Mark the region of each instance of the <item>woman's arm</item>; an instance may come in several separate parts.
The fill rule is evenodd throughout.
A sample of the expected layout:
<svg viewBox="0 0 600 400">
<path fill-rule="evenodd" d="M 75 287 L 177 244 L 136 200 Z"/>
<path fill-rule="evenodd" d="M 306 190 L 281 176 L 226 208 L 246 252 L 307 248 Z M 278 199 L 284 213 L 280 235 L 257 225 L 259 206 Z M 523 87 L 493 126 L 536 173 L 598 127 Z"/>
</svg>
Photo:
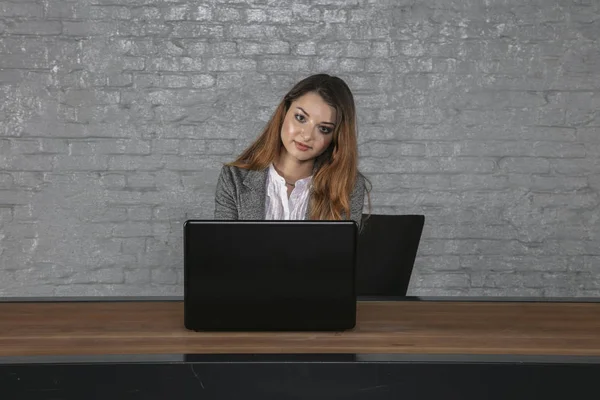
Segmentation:
<svg viewBox="0 0 600 400">
<path fill-rule="evenodd" d="M 351 195 L 350 203 L 351 209 L 351 219 L 357 222 L 359 230 L 360 230 L 362 223 L 362 215 L 364 206 L 365 186 L 365 179 L 359 174 L 356 181 L 354 189 Z"/>
<path fill-rule="evenodd" d="M 234 186 L 230 167 L 226 166 L 223 166 L 217 183 L 215 197 L 215 209 L 214 216 L 215 220 L 238 220 L 238 215 L 237 206 L 235 201 Z"/>
</svg>

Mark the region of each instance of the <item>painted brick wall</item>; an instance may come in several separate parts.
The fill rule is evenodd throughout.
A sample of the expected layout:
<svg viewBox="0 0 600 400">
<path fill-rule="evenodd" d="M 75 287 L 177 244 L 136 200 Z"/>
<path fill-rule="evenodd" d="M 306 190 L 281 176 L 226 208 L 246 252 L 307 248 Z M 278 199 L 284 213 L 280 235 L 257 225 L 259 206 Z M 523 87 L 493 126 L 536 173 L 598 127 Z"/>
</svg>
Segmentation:
<svg viewBox="0 0 600 400">
<path fill-rule="evenodd" d="M 298 79 L 316 71 L 342 75 L 354 91 L 359 111 L 361 169 L 372 179 L 374 213 L 424 213 L 427 221 L 410 291 L 414 295 L 600 296 L 600 0 L 494 0 L 306 1 L 38 0 L 0 1 L 0 296 L 124 295 L 182 295 L 182 222 L 188 218 L 212 218 L 214 189 L 221 163 L 233 159 L 258 133 L 284 92 Z"/>
</svg>

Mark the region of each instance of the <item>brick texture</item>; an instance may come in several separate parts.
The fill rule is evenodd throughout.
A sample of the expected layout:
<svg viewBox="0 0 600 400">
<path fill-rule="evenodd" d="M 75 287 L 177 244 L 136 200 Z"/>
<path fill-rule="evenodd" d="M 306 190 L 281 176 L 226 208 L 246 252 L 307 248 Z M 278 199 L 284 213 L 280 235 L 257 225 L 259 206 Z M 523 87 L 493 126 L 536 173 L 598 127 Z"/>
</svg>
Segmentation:
<svg viewBox="0 0 600 400">
<path fill-rule="evenodd" d="M 214 190 L 221 163 L 230 160 L 259 133 L 283 93 L 298 79 L 312 73 L 327 72 L 344 77 L 354 91 L 359 113 L 360 166 L 374 184 L 372 198 L 375 213 L 426 214 L 426 224 L 409 293 L 415 295 L 600 296 L 600 2 L 593 0 L 492 0 L 352 1 L 330 0 L 287 2 L 246 1 L 82 0 L 24 1 L 0 0 L 0 296 L 182 295 L 182 222 L 188 218 L 212 218 Z"/>
</svg>

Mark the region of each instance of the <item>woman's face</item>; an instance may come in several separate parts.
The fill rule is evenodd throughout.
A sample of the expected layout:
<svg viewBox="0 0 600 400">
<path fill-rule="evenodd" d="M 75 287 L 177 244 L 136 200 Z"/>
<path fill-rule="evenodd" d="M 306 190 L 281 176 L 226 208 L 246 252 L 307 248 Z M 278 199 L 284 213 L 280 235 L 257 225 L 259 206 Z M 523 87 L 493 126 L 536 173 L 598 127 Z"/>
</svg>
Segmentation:
<svg viewBox="0 0 600 400">
<path fill-rule="evenodd" d="M 306 161 L 314 159 L 320 155 L 328 148 L 332 141 L 336 118 L 336 110 L 324 101 L 321 96 L 313 92 L 309 92 L 292 102 L 283 122 L 281 130 L 281 139 L 284 147 L 288 154 L 299 161 Z"/>
</svg>

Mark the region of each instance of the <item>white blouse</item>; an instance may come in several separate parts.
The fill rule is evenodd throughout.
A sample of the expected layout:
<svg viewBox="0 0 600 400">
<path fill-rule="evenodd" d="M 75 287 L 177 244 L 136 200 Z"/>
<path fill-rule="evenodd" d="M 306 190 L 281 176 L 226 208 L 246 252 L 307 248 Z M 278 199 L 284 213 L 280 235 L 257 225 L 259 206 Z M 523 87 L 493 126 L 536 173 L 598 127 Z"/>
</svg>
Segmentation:
<svg viewBox="0 0 600 400">
<path fill-rule="evenodd" d="M 267 180 L 265 208 L 266 207 L 265 219 L 270 220 L 305 220 L 308 203 L 312 176 L 297 181 L 289 197 L 287 195 L 287 187 L 284 178 L 278 174 L 272 163 L 269 168 Z"/>
</svg>

